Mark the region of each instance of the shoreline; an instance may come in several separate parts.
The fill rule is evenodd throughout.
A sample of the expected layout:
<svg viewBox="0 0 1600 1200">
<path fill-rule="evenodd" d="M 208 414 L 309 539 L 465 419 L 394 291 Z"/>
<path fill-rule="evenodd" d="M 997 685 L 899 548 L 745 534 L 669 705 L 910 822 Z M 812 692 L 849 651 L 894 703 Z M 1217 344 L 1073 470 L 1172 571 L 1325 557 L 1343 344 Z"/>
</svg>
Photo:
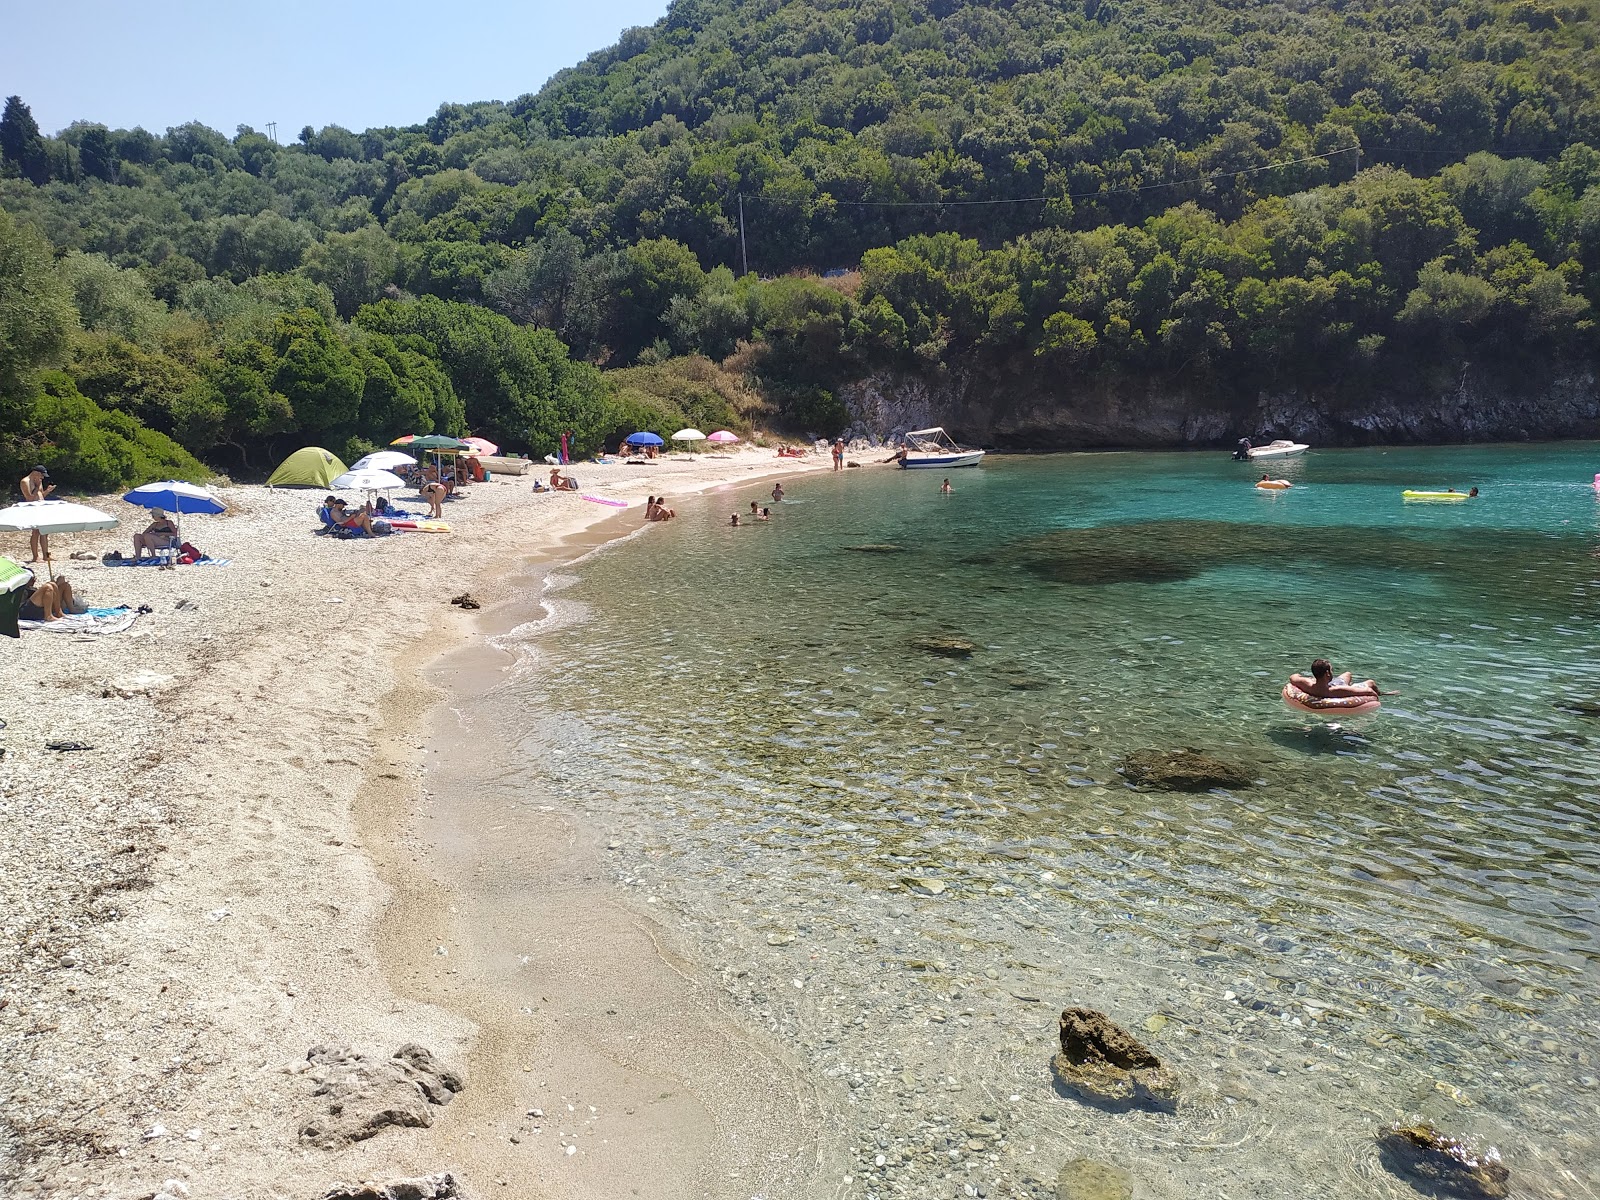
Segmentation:
<svg viewBox="0 0 1600 1200">
<path fill-rule="evenodd" d="M 1 738 L 0 797 L 15 834 L 0 863 L 1 899 L 25 896 L 5 922 L 11 953 L 0 964 L 0 1044 L 18 1067 L 0 1138 L 0 1175 L 21 1195 L 150 1196 L 174 1180 L 195 1196 L 264 1197 L 315 1195 L 337 1180 L 462 1168 L 479 1138 L 467 1116 L 489 1102 L 488 1087 L 475 1082 L 430 1130 L 387 1132 L 334 1153 L 302 1147 L 295 1131 L 317 1111 L 303 1061 L 310 1045 L 339 1042 L 380 1059 L 408 1040 L 422 1043 L 449 1065 L 464 1065 L 473 1030 L 461 1014 L 410 998 L 385 913 L 393 906 L 416 934 L 419 913 L 449 919 L 449 884 L 430 871 L 414 834 L 428 724 L 447 699 L 427 677 L 435 658 L 480 634 L 527 572 L 561 557 L 581 538 L 612 540 L 639 507 L 609 513 L 565 496 L 532 497 L 524 477 L 474 489 L 449 540 L 340 543 L 311 536 L 312 493 L 226 488 L 231 514 L 185 526 L 186 537 L 234 561 L 228 568 L 114 571 L 66 558 L 123 545 L 140 518 L 111 497 L 91 501 L 125 519 L 121 530 L 59 539 L 57 562 L 93 603 L 148 601 L 158 610 L 127 634 L 101 638 L 27 633 L 14 649 L 43 681 Z M 591 489 L 640 500 L 646 490 L 682 495 L 826 468 L 826 459 L 776 460 L 754 450 L 726 458 L 664 463 L 665 472 L 575 467 Z M 55 755 L 41 744 L 52 737 L 80 737 L 93 751 Z M 483 612 L 439 611 L 461 589 L 480 596 Z M 527 517 L 551 518 L 530 538 Z"/>
</svg>

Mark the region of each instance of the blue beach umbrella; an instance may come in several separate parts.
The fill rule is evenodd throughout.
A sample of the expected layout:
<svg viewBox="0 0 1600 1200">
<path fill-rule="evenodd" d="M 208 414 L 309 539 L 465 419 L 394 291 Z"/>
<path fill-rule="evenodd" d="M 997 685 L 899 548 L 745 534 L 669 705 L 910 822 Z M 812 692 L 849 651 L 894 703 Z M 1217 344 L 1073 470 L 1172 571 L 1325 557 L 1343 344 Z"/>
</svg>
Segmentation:
<svg viewBox="0 0 1600 1200">
<path fill-rule="evenodd" d="M 626 444 L 642 446 L 664 446 L 664 441 L 660 436 L 650 432 L 641 431 L 629 435 L 625 440 Z"/>
<path fill-rule="evenodd" d="M 216 515 L 226 511 L 226 506 L 206 489 L 184 482 L 169 480 L 146 484 L 132 490 L 122 498 L 127 502 L 142 507 L 170 512 L 180 518 L 174 525 L 179 529 L 178 539 L 181 543 L 181 513 L 195 513 Z"/>
</svg>

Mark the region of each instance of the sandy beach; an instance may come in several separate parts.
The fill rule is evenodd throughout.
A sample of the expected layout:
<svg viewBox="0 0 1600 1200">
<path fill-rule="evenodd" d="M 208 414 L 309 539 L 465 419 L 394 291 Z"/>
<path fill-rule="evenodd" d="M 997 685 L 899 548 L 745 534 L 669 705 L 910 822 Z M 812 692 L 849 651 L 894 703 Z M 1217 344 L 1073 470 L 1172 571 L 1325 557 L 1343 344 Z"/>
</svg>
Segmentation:
<svg viewBox="0 0 1600 1200">
<path fill-rule="evenodd" d="M 55 538 L 55 563 L 91 606 L 150 606 L 128 631 L 102 636 L 31 631 L 3 648 L 12 685 L 0 760 L 0 1050 L 9 1068 L 0 1093 L 0 1189 L 15 1196 L 317 1197 L 339 1182 L 453 1171 L 471 1195 L 572 1196 L 826 1195 L 817 1177 L 832 1157 L 820 1105 L 784 1053 L 718 1010 L 713 991 L 641 910 L 610 893 L 595 865 L 607 845 L 548 806 L 509 845 L 458 781 L 494 764 L 446 703 L 450 687 L 480 685 L 511 664 L 489 637 L 515 621 L 537 586 L 538 566 L 638 527 L 645 494 L 736 489 L 742 509 L 767 476 L 827 468 L 825 455 L 794 462 L 752 450 L 725 457 L 574 468 L 586 492 L 630 501 L 627 510 L 531 491 L 531 478 L 499 478 L 446 505 L 453 533 L 346 542 L 313 536 L 317 492 L 221 487 L 228 515 L 185 520 L 184 535 L 228 566 L 109 569 L 100 555 L 129 542 L 146 517 L 113 497 L 90 501 L 123 519 L 119 530 Z M 466 1083 L 426 1128 L 393 1128 L 324 1149 L 301 1135 L 307 1122 L 328 1124 L 341 1069 L 306 1062 L 314 1046 L 343 1048 L 382 1063 L 403 1044 L 419 1044 Z M 469 614 L 448 601 L 465 591 L 484 606 Z"/>
</svg>

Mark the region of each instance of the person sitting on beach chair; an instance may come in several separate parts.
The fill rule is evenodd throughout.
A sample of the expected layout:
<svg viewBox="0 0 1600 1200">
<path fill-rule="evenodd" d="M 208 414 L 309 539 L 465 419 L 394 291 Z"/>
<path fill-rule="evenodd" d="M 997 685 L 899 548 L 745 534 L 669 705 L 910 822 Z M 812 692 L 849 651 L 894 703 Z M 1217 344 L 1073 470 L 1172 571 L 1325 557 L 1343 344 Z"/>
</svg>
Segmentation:
<svg viewBox="0 0 1600 1200">
<path fill-rule="evenodd" d="M 158 558 L 161 552 L 177 546 L 179 540 L 177 527 L 161 508 L 152 510 L 153 519 L 143 532 L 133 535 L 133 543 L 135 551 L 134 563 L 138 565 L 147 550 L 152 558 Z"/>
<path fill-rule="evenodd" d="M 373 524 L 370 509 L 364 505 L 361 509 L 350 510 L 344 501 L 335 497 L 330 502 L 328 506 L 329 514 L 335 524 L 345 529 L 358 531 L 368 536 L 375 536 L 377 532 Z"/>
</svg>

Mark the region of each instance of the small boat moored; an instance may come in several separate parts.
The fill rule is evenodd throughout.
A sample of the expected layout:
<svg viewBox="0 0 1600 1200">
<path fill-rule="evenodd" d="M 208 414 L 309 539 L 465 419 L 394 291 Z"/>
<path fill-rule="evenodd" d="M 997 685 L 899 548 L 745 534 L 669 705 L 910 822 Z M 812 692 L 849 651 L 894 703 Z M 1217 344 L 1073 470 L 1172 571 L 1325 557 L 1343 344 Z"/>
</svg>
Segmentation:
<svg viewBox="0 0 1600 1200">
<path fill-rule="evenodd" d="M 942 426 L 928 429 L 909 431 L 903 435 L 905 446 L 896 457 L 901 468 L 951 468 L 978 466 L 986 453 L 982 450 L 962 447 L 951 438 Z"/>
<path fill-rule="evenodd" d="M 1281 439 L 1260 447 L 1249 447 L 1247 451 L 1248 458 L 1253 461 L 1292 457 L 1302 455 L 1310 449 L 1309 444 L 1297 443 L 1289 440 Z"/>
</svg>

